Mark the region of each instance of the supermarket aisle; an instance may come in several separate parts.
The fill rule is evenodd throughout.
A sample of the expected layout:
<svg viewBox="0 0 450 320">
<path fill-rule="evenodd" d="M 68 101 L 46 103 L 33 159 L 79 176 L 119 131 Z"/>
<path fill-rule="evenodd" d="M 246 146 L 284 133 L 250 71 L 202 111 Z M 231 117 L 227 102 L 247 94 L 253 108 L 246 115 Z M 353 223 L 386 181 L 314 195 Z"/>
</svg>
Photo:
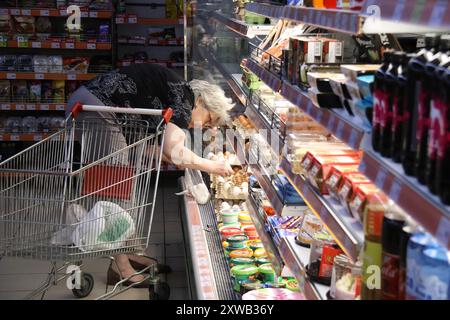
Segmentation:
<svg viewBox="0 0 450 320">
<path fill-rule="evenodd" d="M 185 265 L 184 248 L 181 225 L 178 208 L 178 202 L 173 194 L 177 191 L 177 175 L 173 173 L 167 173 L 161 177 L 157 203 L 148 255 L 156 257 L 162 262 L 169 264 L 173 270 L 166 280 L 171 288 L 171 299 L 188 299 Z M 34 289 L 39 286 L 46 277 L 49 269 L 49 262 L 40 261 L 6 258 L 0 261 L 0 300 L 7 299 L 21 299 Z M 95 284 L 92 294 L 85 299 L 93 299 L 104 293 L 106 281 L 106 272 L 109 263 L 108 259 L 86 260 L 84 270 L 92 274 L 95 280 Z M 45 299 L 74 299 L 73 295 L 66 287 L 63 281 L 57 287 L 53 287 L 47 294 Z M 114 298 L 128 300 L 148 300 L 148 291 L 144 289 L 132 289 Z"/>
</svg>

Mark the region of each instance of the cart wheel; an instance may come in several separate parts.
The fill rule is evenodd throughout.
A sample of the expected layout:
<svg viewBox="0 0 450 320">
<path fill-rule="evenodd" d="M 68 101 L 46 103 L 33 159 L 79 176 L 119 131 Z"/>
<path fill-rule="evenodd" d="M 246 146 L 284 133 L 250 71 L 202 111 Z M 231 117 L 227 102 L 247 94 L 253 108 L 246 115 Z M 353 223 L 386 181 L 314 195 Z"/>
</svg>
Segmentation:
<svg viewBox="0 0 450 320">
<path fill-rule="evenodd" d="M 161 282 L 159 283 L 154 285 L 150 285 L 149 288 L 149 299 L 152 300 L 169 300 L 170 294 L 170 289 L 169 285 L 165 282 Z"/>
<path fill-rule="evenodd" d="M 81 288 L 79 289 L 72 289 L 72 291 L 73 295 L 77 298 L 83 298 L 88 296 L 91 292 L 94 286 L 94 279 L 92 275 L 88 273 L 83 273 L 82 276 L 82 281 Z"/>
</svg>

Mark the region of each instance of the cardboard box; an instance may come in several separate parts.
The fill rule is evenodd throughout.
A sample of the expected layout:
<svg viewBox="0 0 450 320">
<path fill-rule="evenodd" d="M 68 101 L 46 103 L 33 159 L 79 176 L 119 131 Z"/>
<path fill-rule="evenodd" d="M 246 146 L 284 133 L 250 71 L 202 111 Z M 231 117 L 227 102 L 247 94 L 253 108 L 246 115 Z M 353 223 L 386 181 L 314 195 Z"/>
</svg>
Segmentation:
<svg viewBox="0 0 450 320">
<path fill-rule="evenodd" d="M 382 66 L 378 64 L 372 64 L 358 65 L 354 64 L 356 65 L 341 65 L 341 70 L 344 75 L 353 83 L 357 83 L 357 80 L 358 76 L 365 75 L 374 75 L 377 70 Z"/>
</svg>

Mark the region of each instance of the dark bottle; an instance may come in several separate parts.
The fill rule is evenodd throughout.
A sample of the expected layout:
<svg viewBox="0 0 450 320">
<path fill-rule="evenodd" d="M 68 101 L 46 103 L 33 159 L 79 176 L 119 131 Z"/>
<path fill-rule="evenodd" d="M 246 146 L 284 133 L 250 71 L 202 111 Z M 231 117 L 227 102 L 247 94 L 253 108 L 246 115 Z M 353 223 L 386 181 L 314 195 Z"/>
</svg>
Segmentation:
<svg viewBox="0 0 450 320">
<path fill-rule="evenodd" d="M 441 125 L 444 129 L 444 134 L 440 136 L 438 144 L 436 174 L 436 189 L 443 203 L 450 206 L 450 67 L 448 67 L 438 80 L 441 81 L 440 89 L 441 93 L 441 99 L 438 107 L 441 111 L 441 117 L 442 121 Z"/>
<path fill-rule="evenodd" d="M 427 62 L 428 63 L 436 51 L 436 47 L 438 43 L 438 36 L 434 34 L 428 34 L 425 38 L 425 47 L 418 52 L 415 57 L 411 59 L 408 65 L 408 78 L 406 86 L 406 89 L 408 93 L 406 101 L 404 130 L 402 147 L 403 151 L 403 157 L 402 162 L 406 175 L 413 175 L 415 172 L 415 161 L 417 149 L 417 138 L 416 134 L 417 130 L 418 111 L 419 99 Z"/>
<path fill-rule="evenodd" d="M 437 188 L 436 179 L 438 179 L 436 170 L 437 162 L 437 154 L 439 146 L 439 141 L 440 137 L 444 137 L 446 133 L 445 128 L 446 123 L 445 114 L 442 113 L 444 104 L 443 100 L 445 92 L 445 82 L 442 78 L 447 68 L 450 67 L 450 37 L 441 37 L 440 49 L 443 53 L 441 56 L 441 61 L 433 76 L 432 83 L 432 87 L 430 107 L 430 124 L 428 134 L 428 145 L 426 169 L 426 180 L 429 190 L 433 193 L 437 193 Z"/>
<path fill-rule="evenodd" d="M 394 99 L 397 89 L 397 84 L 398 70 L 401 63 L 403 55 L 397 52 L 392 55 L 391 59 L 391 63 L 388 68 L 385 74 L 385 88 L 384 92 L 385 98 L 381 105 L 380 124 L 380 138 L 381 136 L 380 151 L 383 157 L 391 157 L 391 144 L 392 130 L 393 108 Z"/>
<path fill-rule="evenodd" d="M 407 257 L 407 248 L 409 240 L 412 235 L 416 229 L 416 225 L 405 225 L 402 229 L 400 236 L 400 241 L 399 270 L 398 293 L 398 300 L 406 300 L 406 279 Z"/>
<path fill-rule="evenodd" d="M 408 92 L 406 91 L 407 75 L 407 67 L 410 60 L 413 56 L 412 54 L 402 54 L 401 61 L 398 71 L 396 90 L 394 97 L 393 105 L 392 110 L 393 110 L 392 125 L 391 152 L 391 157 L 394 162 L 401 162 L 402 156 L 402 152 L 403 130 L 405 120 L 404 113 L 405 115 L 406 99 Z"/>
<path fill-rule="evenodd" d="M 391 63 L 392 51 L 386 51 L 384 54 L 384 61 L 382 65 L 375 75 L 374 88 L 374 102 L 372 120 L 372 145 L 374 150 L 378 152 L 380 151 L 381 137 L 380 119 L 381 113 L 381 107 L 386 97 L 385 94 L 385 78 L 386 72 Z"/>
<path fill-rule="evenodd" d="M 438 66 L 446 61 L 447 57 L 445 53 L 446 50 L 440 44 L 440 51 L 436 52 L 426 65 L 419 101 L 418 111 L 417 140 L 417 148 L 415 164 L 415 175 L 421 184 L 425 184 L 427 181 L 426 177 L 427 171 L 426 172 L 428 151 L 428 136 L 430 125 L 430 115 L 431 103 L 433 96 L 435 81 L 435 74 Z"/>
<path fill-rule="evenodd" d="M 398 300 L 399 294 L 400 259 L 401 250 L 400 243 L 402 229 L 405 222 L 402 216 L 395 212 L 389 212 L 384 215 L 382 230 L 382 257 L 381 280 L 381 298 L 384 300 Z"/>
</svg>

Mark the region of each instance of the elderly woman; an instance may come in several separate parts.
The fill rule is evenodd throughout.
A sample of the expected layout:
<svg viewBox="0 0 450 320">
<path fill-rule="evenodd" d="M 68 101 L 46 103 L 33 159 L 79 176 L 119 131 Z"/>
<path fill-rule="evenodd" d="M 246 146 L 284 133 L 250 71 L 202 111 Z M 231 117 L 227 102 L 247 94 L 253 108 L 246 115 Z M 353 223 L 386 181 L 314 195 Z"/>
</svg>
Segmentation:
<svg viewBox="0 0 450 320">
<path fill-rule="evenodd" d="M 226 162 L 209 160 L 200 157 L 184 146 L 185 134 L 183 130 L 197 126 L 205 128 L 223 125 L 230 121 L 229 111 L 233 108 L 232 99 L 227 98 L 221 88 L 205 81 L 195 80 L 188 83 L 182 80 L 175 72 L 162 66 L 150 64 L 139 64 L 127 67 L 105 74 L 100 75 L 79 88 L 71 97 L 68 103 L 67 115 L 69 115 L 73 105 L 78 102 L 82 104 L 113 106 L 131 108 L 139 108 L 162 109 L 168 107 L 173 108 L 173 115 L 170 122 L 166 128 L 163 150 L 164 158 L 182 167 L 197 169 L 210 173 L 224 176 L 229 175 L 233 172 L 231 168 Z M 131 277 L 136 270 L 153 263 L 145 258 L 132 255 L 120 254 L 115 257 L 119 271 L 113 267 L 108 270 L 108 284 L 113 285 L 120 280 L 119 272 L 125 278 Z M 100 113 L 98 117 L 111 125 L 110 115 L 104 115 Z M 143 280 L 143 275 L 135 275 L 128 282 L 138 282 Z M 160 119 L 146 118 L 155 128 Z M 135 287 L 148 287 L 145 282 Z M 80 117 L 86 116 L 81 112 Z"/>
</svg>

